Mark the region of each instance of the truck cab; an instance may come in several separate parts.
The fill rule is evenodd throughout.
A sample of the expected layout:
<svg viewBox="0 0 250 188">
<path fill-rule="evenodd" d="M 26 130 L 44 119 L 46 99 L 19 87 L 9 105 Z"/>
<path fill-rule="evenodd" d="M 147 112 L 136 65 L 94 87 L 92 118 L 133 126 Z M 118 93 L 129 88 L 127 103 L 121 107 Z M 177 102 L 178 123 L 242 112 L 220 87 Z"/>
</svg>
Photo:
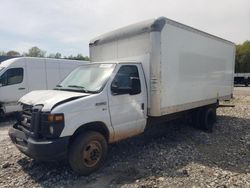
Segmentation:
<svg viewBox="0 0 250 188">
<path fill-rule="evenodd" d="M 23 108 L 23 112 L 18 122 L 10 129 L 9 134 L 12 140 L 22 152 L 31 157 L 40 160 L 56 160 L 64 157 L 68 155 L 72 168 L 80 173 L 87 174 L 91 172 L 101 165 L 104 160 L 106 153 L 107 144 L 142 133 L 145 129 L 147 116 L 147 96 L 146 83 L 142 66 L 139 62 L 120 62 L 107 62 L 87 64 L 79 67 L 66 77 L 54 90 L 34 91 L 26 95 L 19 101 Z"/>
</svg>

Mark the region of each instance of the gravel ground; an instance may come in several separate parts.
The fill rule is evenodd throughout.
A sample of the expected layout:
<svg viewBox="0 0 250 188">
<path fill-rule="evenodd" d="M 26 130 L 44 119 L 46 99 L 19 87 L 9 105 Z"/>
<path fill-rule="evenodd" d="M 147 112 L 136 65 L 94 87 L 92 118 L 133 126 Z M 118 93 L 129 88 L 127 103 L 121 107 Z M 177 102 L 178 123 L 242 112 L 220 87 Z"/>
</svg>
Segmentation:
<svg viewBox="0 0 250 188">
<path fill-rule="evenodd" d="M 213 133 L 205 133 L 188 126 L 185 123 L 177 122 L 165 125 L 160 125 L 156 128 L 148 130 L 145 134 L 114 144 L 109 147 L 109 151 L 106 163 L 102 169 L 95 173 L 87 177 L 81 177 L 72 172 L 66 162 L 50 163 L 45 163 L 37 162 L 20 153 L 10 141 L 7 135 L 8 127 L 11 122 L 10 120 L 0 123 L 0 187 L 108 187 L 214 187 L 222 188 L 231 187 L 250 187 L 250 96 L 236 95 L 234 99 L 228 104 L 234 104 L 235 108 L 218 108 L 218 119 Z"/>
</svg>

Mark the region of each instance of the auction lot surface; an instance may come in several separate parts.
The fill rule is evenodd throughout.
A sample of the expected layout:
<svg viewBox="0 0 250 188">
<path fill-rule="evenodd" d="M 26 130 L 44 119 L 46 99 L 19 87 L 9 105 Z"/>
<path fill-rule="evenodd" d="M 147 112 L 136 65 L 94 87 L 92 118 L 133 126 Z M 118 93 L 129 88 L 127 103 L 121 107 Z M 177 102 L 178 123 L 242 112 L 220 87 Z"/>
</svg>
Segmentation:
<svg viewBox="0 0 250 188">
<path fill-rule="evenodd" d="M 184 123 L 178 122 L 162 125 L 148 131 L 143 135 L 114 144 L 109 147 L 109 151 L 106 163 L 102 169 L 95 173 L 87 177 L 80 177 L 70 170 L 69 165 L 65 162 L 51 163 L 45 163 L 37 162 L 20 153 L 11 142 L 7 134 L 8 128 L 13 121 L 9 119 L 0 122 L 0 187 L 222 187 L 250 187 L 250 87 L 235 87 L 235 98 L 229 104 L 234 104 L 236 107 L 218 108 L 218 119 L 213 133 L 206 133 L 192 128 Z"/>
</svg>

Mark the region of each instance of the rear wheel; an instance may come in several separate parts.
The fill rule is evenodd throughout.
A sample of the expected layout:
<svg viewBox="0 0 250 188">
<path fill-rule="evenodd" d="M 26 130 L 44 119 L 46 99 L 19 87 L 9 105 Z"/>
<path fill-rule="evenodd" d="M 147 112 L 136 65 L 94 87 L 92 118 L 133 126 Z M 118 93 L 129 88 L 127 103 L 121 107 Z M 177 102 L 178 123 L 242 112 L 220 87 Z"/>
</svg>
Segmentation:
<svg viewBox="0 0 250 188">
<path fill-rule="evenodd" d="M 72 143 L 69 150 L 69 161 L 70 165 L 73 170 L 81 175 L 88 175 L 97 170 L 103 165 L 107 152 L 107 142 L 103 135 L 97 132 L 90 131 L 85 133 L 79 134 L 76 138 Z"/>
<path fill-rule="evenodd" d="M 192 115 L 192 123 L 194 126 L 194 127 L 205 131 L 212 132 L 213 130 L 214 124 L 216 121 L 216 107 L 207 107 L 205 108 L 201 108 L 196 110 Z"/>
<path fill-rule="evenodd" d="M 196 109 L 196 110 L 192 112 L 192 114 L 191 121 L 192 119 L 191 123 L 193 127 L 197 129 L 201 129 L 201 120 L 200 122 L 201 117 L 200 119 L 202 111 L 201 109 Z"/>
<path fill-rule="evenodd" d="M 212 132 L 214 127 L 214 123 L 216 122 L 216 108 L 214 107 L 210 107 L 205 109 L 204 110 L 201 117 L 201 128 L 206 131 L 211 132 Z"/>
</svg>

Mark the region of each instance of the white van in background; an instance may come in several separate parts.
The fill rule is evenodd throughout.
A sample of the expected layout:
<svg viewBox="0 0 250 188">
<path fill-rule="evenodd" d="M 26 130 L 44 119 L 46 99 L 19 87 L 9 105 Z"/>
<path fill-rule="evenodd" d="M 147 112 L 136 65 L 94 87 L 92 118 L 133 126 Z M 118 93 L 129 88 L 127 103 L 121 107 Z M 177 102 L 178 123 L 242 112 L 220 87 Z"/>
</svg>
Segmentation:
<svg viewBox="0 0 250 188">
<path fill-rule="evenodd" d="M 5 114 L 21 110 L 21 109 L 17 102 L 22 96 L 31 91 L 36 90 L 52 89 L 74 69 L 79 66 L 87 62 L 88 61 L 82 61 L 59 59 L 44 58 L 24 57 L 17 57 L 19 58 L 14 58 L 3 61 L 0 65 L 0 116 L 4 116 Z"/>
</svg>

